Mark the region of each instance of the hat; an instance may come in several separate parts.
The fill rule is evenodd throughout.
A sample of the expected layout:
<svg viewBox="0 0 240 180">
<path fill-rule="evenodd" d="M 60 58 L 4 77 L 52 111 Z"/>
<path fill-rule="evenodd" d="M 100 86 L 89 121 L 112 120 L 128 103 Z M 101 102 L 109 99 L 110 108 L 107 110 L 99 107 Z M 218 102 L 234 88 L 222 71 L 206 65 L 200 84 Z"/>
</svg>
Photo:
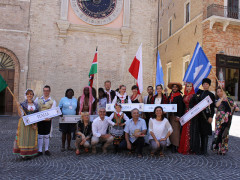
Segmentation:
<svg viewBox="0 0 240 180">
<path fill-rule="evenodd" d="M 171 82 L 168 84 L 168 88 L 171 89 L 172 89 L 173 84 L 174 85 L 177 85 L 179 88 L 179 90 L 182 90 L 182 84 L 177 82 Z"/>
<path fill-rule="evenodd" d="M 211 80 L 208 78 L 204 78 L 202 81 L 202 86 L 204 83 L 208 83 L 210 87 L 211 83 Z"/>
</svg>

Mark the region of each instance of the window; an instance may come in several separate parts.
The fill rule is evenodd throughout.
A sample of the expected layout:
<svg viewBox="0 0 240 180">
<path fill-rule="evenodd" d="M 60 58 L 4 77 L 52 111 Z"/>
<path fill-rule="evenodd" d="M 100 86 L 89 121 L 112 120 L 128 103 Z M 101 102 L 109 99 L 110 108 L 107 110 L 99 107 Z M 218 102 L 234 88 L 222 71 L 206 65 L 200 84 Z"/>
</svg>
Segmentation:
<svg viewBox="0 0 240 180">
<path fill-rule="evenodd" d="M 183 78 L 185 74 L 190 63 L 190 55 L 187 55 L 182 58 L 183 60 Z"/>
<path fill-rule="evenodd" d="M 167 64 L 167 83 L 168 85 L 171 81 L 171 62 Z"/>
<path fill-rule="evenodd" d="M 159 43 L 162 43 L 162 27 L 159 31 Z"/>
<path fill-rule="evenodd" d="M 169 21 L 169 38 L 172 34 L 172 17 Z"/>
<path fill-rule="evenodd" d="M 190 20 L 190 2 L 187 2 L 185 5 L 185 23 L 188 23 Z"/>
</svg>

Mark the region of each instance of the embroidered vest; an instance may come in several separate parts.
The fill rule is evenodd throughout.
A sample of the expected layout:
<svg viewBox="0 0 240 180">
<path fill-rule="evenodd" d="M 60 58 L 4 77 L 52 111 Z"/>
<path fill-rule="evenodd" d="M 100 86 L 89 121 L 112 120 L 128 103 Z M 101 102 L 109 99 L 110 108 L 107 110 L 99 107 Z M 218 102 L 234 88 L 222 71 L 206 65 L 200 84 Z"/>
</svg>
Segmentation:
<svg viewBox="0 0 240 180">
<path fill-rule="evenodd" d="M 118 104 L 122 104 L 122 103 L 121 99 L 117 96 L 117 102 Z M 127 104 L 128 102 L 128 96 L 126 96 L 126 98 L 124 100 L 124 104 Z"/>
<path fill-rule="evenodd" d="M 41 98 L 39 98 L 38 101 L 39 111 L 43 111 L 51 108 L 53 104 L 53 100 L 51 98 L 50 100 L 46 102 Z"/>
</svg>

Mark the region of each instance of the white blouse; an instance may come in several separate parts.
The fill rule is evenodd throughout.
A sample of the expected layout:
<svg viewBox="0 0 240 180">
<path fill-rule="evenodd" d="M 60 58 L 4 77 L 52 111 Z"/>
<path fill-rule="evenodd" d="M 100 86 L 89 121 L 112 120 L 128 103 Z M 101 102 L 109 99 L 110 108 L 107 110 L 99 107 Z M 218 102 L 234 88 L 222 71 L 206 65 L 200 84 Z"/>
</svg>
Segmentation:
<svg viewBox="0 0 240 180">
<path fill-rule="evenodd" d="M 159 140 L 163 138 L 165 138 L 169 131 L 171 134 L 173 131 L 172 127 L 167 119 L 165 117 L 162 121 L 158 121 L 154 118 L 150 118 L 149 123 L 149 132 L 155 133 L 154 134 L 158 141 Z M 153 139 L 152 135 L 151 137 L 150 135 L 149 139 Z"/>
<path fill-rule="evenodd" d="M 162 98 L 155 98 L 155 100 L 154 104 L 161 104 L 161 102 Z"/>
</svg>

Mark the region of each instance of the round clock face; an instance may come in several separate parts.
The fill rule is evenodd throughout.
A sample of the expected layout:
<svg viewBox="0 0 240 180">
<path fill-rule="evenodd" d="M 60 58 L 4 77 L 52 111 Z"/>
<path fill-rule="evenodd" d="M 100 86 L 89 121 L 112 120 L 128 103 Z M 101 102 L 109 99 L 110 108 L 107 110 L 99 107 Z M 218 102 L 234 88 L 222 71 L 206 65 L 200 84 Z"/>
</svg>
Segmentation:
<svg viewBox="0 0 240 180">
<path fill-rule="evenodd" d="M 69 0 L 71 1 L 71 5 L 75 13 L 80 19 L 89 24 L 96 25 L 104 25 L 109 23 L 116 19 L 119 15 L 122 9 L 123 5 L 123 0 Z"/>
</svg>

